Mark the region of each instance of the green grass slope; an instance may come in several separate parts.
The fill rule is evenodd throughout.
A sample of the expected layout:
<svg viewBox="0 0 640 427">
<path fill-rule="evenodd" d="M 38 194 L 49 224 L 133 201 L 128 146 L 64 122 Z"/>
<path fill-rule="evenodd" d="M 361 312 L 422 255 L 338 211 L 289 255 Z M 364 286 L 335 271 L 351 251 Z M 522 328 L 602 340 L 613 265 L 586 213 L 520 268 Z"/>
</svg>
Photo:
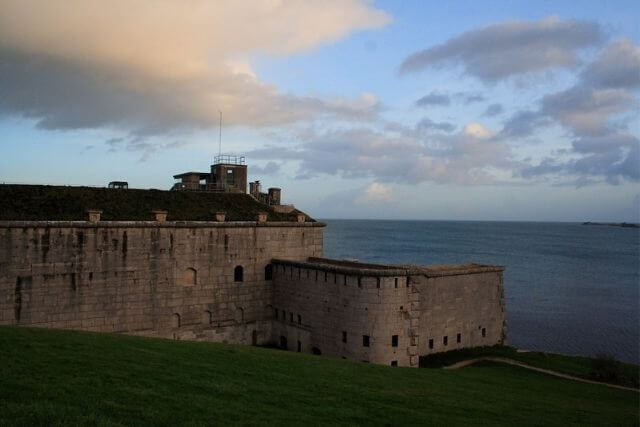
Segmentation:
<svg viewBox="0 0 640 427">
<path fill-rule="evenodd" d="M 255 221 L 258 212 L 268 211 L 268 221 L 295 221 L 295 214 L 276 213 L 267 206 L 255 200 L 247 194 L 191 192 L 135 189 L 116 189 L 85 187 L 30 185 L 0 185 L 0 220 L 87 220 L 86 209 L 97 209 L 103 211 L 101 218 L 106 221 L 139 220 L 143 221 L 154 220 L 153 210 L 168 210 L 168 221 L 180 220 L 213 221 L 215 211 L 226 211 L 226 221 Z"/>
<path fill-rule="evenodd" d="M 451 365 L 462 361 L 485 357 L 497 357 L 506 358 L 527 364 L 538 368 L 551 370 L 588 380 L 603 382 L 639 389 L 640 385 L 640 368 L 636 365 L 623 363 L 606 356 L 602 356 L 595 358 L 538 352 L 518 352 L 516 348 L 505 346 L 494 346 L 492 347 L 480 347 L 457 350 L 421 357 L 420 366 L 430 368 L 438 368 Z"/>
<path fill-rule="evenodd" d="M 392 368 L 282 351 L 211 343 L 184 342 L 115 335 L 9 327 L 0 327 L 0 425 L 142 425 L 271 424 L 515 425 L 632 425 L 638 421 L 638 393 L 555 378 L 511 366 L 487 363 L 458 370 Z"/>
</svg>

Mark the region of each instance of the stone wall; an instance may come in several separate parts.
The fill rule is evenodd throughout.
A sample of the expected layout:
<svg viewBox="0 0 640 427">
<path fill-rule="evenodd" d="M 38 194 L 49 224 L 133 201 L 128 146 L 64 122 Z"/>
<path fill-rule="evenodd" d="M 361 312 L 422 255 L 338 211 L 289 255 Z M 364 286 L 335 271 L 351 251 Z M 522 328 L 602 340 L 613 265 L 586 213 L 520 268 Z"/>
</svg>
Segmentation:
<svg viewBox="0 0 640 427">
<path fill-rule="evenodd" d="M 272 325 L 273 340 L 290 350 L 322 354 L 367 362 L 398 366 L 418 366 L 419 356 L 431 353 L 481 345 L 493 345 L 503 342 L 505 330 L 504 304 L 502 292 L 502 267 L 487 266 L 449 266 L 445 269 L 393 266 L 381 266 L 320 259 L 303 262 L 293 262 L 286 260 L 274 260 L 274 311 L 277 321 Z"/>
<path fill-rule="evenodd" d="M 94 224 L 86 222 L 0 221 L 0 324 L 15 324 L 109 332 L 121 332 L 181 339 L 201 339 L 251 344 L 265 344 L 271 338 L 273 280 L 265 280 L 265 268 L 273 257 L 303 260 L 310 256 L 322 256 L 322 223 L 189 222 L 101 222 Z"/>
<path fill-rule="evenodd" d="M 479 346 L 487 346 L 504 343 L 506 332 L 506 319 L 504 309 L 503 281 L 502 270 L 459 274 L 415 277 L 420 295 L 420 308 L 419 323 L 420 327 L 419 354 L 424 355 L 458 349 Z"/>
<path fill-rule="evenodd" d="M 300 352 L 317 353 L 366 362 L 390 364 L 394 360 L 400 366 L 410 366 L 407 333 L 411 322 L 403 310 L 408 306 L 412 289 L 406 286 L 407 277 L 379 277 L 359 275 L 356 271 L 326 269 L 322 266 L 285 264 L 275 261 L 274 309 L 278 311 L 278 321 L 273 324 L 274 341 L 280 342 L 284 336 L 289 350 L 297 351 L 300 341 Z M 392 346 L 392 335 L 398 335 L 397 347 Z"/>
</svg>

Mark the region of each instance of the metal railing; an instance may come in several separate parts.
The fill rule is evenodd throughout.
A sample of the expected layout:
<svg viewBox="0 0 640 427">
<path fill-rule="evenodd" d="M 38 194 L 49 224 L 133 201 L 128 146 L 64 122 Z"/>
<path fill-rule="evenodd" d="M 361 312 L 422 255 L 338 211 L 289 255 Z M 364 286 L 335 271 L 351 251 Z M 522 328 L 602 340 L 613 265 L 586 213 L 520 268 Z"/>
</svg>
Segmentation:
<svg viewBox="0 0 640 427">
<path fill-rule="evenodd" d="M 226 164 L 241 165 L 245 165 L 245 156 L 227 155 L 219 155 L 214 157 L 214 164 Z"/>
</svg>

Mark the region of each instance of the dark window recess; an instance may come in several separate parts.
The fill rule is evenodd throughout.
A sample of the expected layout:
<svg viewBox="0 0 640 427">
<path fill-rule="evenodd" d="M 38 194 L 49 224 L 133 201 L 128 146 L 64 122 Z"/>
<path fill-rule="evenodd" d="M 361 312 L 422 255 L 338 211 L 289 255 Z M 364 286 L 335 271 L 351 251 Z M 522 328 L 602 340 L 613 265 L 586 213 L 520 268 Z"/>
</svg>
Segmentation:
<svg viewBox="0 0 640 427">
<path fill-rule="evenodd" d="M 448 345 L 448 336 L 444 336 L 443 339 L 443 344 L 444 346 Z"/>
<path fill-rule="evenodd" d="M 312 350 L 312 354 L 317 355 L 321 355 L 322 353 L 320 349 L 316 347 L 313 347 Z"/>
<path fill-rule="evenodd" d="M 394 287 L 397 288 L 398 286 L 398 278 L 395 278 L 394 281 Z"/>
<path fill-rule="evenodd" d="M 298 324 L 301 324 L 301 318 L 302 320 L 301 315 L 299 315 L 297 316 Z"/>
<path fill-rule="evenodd" d="M 338 283 L 337 282 L 337 274 L 334 273 L 334 284 Z"/>
<path fill-rule="evenodd" d="M 234 282 L 243 282 L 243 267 L 241 266 L 236 266 L 234 270 Z"/>
<path fill-rule="evenodd" d="M 482 328 L 482 336 L 483 338 L 486 337 L 486 328 Z"/>
<path fill-rule="evenodd" d="M 461 343 L 461 335 L 462 334 L 458 333 L 456 339 L 457 343 Z"/>
<path fill-rule="evenodd" d="M 286 311 L 284 310 L 282 310 L 282 320 L 285 321 L 286 321 Z"/>
<path fill-rule="evenodd" d="M 293 323 L 294 316 L 293 313 L 290 313 L 290 322 Z"/>
<path fill-rule="evenodd" d="M 324 282 L 327 282 L 327 272 L 325 272 L 324 275 Z"/>
<path fill-rule="evenodd" d="M 393 335 L 392 338 L 392 344 L 391 342 L 392 347 L 398 347 L 398 335 Z"/>
<path fill-rule="evenodd" d="M 392 367 L 396 367 L 398 366 L 398 362 L 394 360 L 395 361 L 391 361 L 391 365 Z"/>
<path fill-rule="evenodd" d="M 434 347 L 434 343 L 433 339 L 429 339 L 429 349 L 433 349 Z"/>
<path fill-rule="evenodd" d="M 409 281 L 409 277 L 406 277 L 406 287 L 409 287 L 410 286 Z"/>
<path fill-rule="evenodd" d="M 363 346 L 365 347 L 369 347 L 370 345 L 370 337 L 367 335 L 363 335 Z"/>
<path fill-rule="evenodd" d="M 344 275 L 344 284 L 346 287 L 347 283 L 347 277 L 348 276 Z"/>
<path fill-rule="evenodd" d="M 280 336 L 280 348 L 286 350 L 288 349 L 287 342 L 287 338 L 284 336 Z"/>
<path fill-rule="evenodd" d="M 272 280 L 273 276 L 273 266 L 270 264 L 269 264 L 265 267 L 264 276 L 264 280 Z"/>
<path fill-rule="evenodd" d="M 343 343 L 347 343 L 347 333 L 346 331 L 342 331 L 342 341 Z"/>
<path fill-rule="evenodd" d="M 297 341 L 297 352 L 301 352 L 302 350 L 302 346 L 301 341 Z"/>
</svg>

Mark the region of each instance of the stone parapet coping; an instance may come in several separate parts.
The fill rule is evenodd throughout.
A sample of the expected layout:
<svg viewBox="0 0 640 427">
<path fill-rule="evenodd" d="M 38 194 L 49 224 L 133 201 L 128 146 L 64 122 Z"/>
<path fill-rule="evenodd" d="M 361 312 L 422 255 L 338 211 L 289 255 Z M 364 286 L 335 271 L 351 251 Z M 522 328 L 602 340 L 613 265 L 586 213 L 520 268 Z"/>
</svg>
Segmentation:
<svg viewBox="0 0 640 427">
<path fill-rule="evenodd" d="M 281 259 L 273 259 L 272 263 L 276 264 L 287 265 L 303 268 L 315 269 L 323 271 L 359 276 L 406 276 L 412 274 L 420 274 L 418 269 L 407 269 L 397 265 L 394 269 L 390 266 L 380 266 L 383 268 L 369 268 L 374 264 L 363 264 L 363 267 L 356 267 L 356 263 L 352 266 L 346 266 L 339 263 L 335 263 L 316 261 L 317 259 L 312 258 L 308 261 L 297 261 Z"/>
<path fill-rule="evenodd" d="M 428 277 L 435 277 L 450 276 L 472 274 L 494 272 L 503 272 L 506 268 L 504 266 L 469 263 L 470 264 L 448 265 L 438 265 L 421 267 L 422 274 Z"/>
<path fill-rule="evenodd" d="M 397 276 L 422 275 L 428 277 L 437 277 L 496 272 L 502 272 L 505 268 L 501 266 L 484 265 L 475 263 L 455 265 L 436 265 L 432 266 L 398 265 L 368 264 L 349 261 L 327 259 L 325 258 L 310 258 L 306 261 L 297 261 L 281 259 L 273 259 L 272 263 L 276 264 L 293 266 L 301 268 L 315 269 L 335 273 L 359 276 L 376 276 L 380 277 Z"/>
<path fill-rule="evenodd" d="M 325 227 L 327 224 L 320 222 L 292 222 L 275 221 L 271 222 L 243 221 L 216 222 L 212 221 L 167 221 L 162 223 L 155 221 L 102 221 L 95 223 L 84 221 L 0 221 L 0 228 L 227 228 L 260 227 Z"/>
</svg>

